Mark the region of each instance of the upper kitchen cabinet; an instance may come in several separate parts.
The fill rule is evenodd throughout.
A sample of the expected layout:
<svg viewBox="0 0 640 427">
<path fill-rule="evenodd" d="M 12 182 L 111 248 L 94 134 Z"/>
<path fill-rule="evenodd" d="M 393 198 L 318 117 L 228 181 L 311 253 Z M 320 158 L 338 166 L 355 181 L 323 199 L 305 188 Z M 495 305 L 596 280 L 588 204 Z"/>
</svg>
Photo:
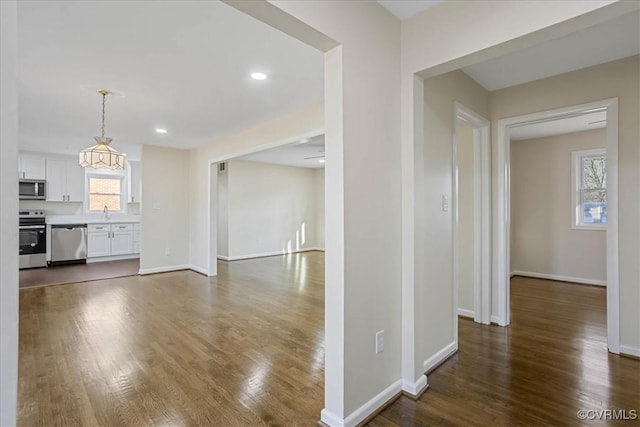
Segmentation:
<svg viewBox="0 0 640 427">
<path fill-rule="evenodd" d="M 141 166 L 140 162 L 130 161 L 129 164 L 129 196 L 128 203 L 139 203 L 141 200 Z"/>
<path fill-rule="evenodd" d="M 84 169 L 78 165 L 77 159 L 71 160 L 46 159 L 46 166 L 47 194 L 47 201 L 60 201 L 83 202 L 84 198 L 84 186 L 85 182 Z"/>
<path fill-rule="evenodd" d="M 34 155 L 21 154 L 18 159 L 18 171 L 19 179 L 29 179 L 42 180 L 46 179 L 46 165 L 45 158 L 40 156 Z"/>
</svg>

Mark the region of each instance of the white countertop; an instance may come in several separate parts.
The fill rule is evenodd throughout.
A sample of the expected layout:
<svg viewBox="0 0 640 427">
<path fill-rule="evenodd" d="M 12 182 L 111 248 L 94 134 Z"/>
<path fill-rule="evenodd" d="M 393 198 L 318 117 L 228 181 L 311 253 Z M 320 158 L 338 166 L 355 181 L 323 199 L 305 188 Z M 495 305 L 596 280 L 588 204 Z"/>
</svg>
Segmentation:
<svg viewBox="0 0 640 427">
<path fill-rule="evenodd" d="M 99 215 L 94 216 L 90 215 L 46 215 L 46 223 L 53 225 L 80 224 L 101 224 L 124 223 L 140 223 L 140 215 L 115 215 L 114 213 L 108 221 L 105 221 L 103 216 Z"/>
</svg>

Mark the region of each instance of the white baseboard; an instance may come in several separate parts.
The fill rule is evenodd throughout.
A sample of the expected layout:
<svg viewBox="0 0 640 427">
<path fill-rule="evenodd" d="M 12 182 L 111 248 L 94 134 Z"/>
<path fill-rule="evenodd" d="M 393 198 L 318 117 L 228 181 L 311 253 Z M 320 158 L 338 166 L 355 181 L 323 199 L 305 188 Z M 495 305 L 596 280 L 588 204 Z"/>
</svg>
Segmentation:
<svg viewBox="0 0 640 427">
<path fill-rule="evenodd" d="M 327 425 L 333 427 L 354 427 L 363 421 L 382 407 L 402 391 L 402 380 L 397 380 L 377 395 L 375 396 L 344 419 L 341 419 L 337 416 L 326 409 L 321 410 L 321 421 Z"/>
<path fill-rule="evenodd" d="M 620 353 L 623 354 L 629 355 L 631 356 L 640 357 L 640 347 L 636 347 L 623 345 L 620 345 Z"/>
<path fill-rule="evenodd" d="M 458 308 L 458 316 L 460 316 L 473 319 L 475 318 L 475 315 L 474 311 L 460 308 Z"/>
<path fill-rule="evenodd" d="M 496 315 L 491 315 L 490 320 L 491 323 L 498 324 L 498 325 L 500 324 L 499 317 Z"/>
<path fill-rule="evenodd" d="M 457 351 L 457 346 L 456 342 L 451 342 L 426 360 L 425 360 L 423 364 L 424 368 L 424 372 L 430 372 L 433 368 L 437 366 L 445 360 L 450 356 Z"/>
<path fill-rule="evenodd" d="M 324 248 L 318 248 L 315 247 L 311 248 L 306 248 L 289 252 L 285 251 L 280 251 L 261 253 L 245 255 L 233 256 L 228 256 L 218 255 L 217 258 L 226 261 L 232 261 L 250 259 L 265 257 L 275 256 L 282 255 L 286 255 L 305 252 L 314 251 L 323 251 L 324 253 Z"/>
<path fill-rule="evenodd" d="M 140 257 L 140 256 L 139 252 L 135 254 L 121 255 L 111 256 L 99 257 L 87 258 L 86 262 L 87 264 L 92 263 L 104 262 L 111 261 L 131 259 L 135 259 Z"/>
<path fill-rule="evenodd" d="M 186 265 L 178 265 L 161 267 L 142 269 L 140 269 L 138 275 L 143 275 L 152 274 L 183 270 L 191 269 L 190 265 L 184 264 Z"/>
<path fill-rule="evenodd" d="M 419 377 L 417 381 L 412 382 L 405 380 L 402 381 L 402 391 L 408 394 L 414 398 L 418 398 L 428 387 L 427 376 L 423 374 Z"/>
<path fill-rule="evenodd" d="M 567 282 L 571 282 L 590 285 L 602 286 L 606 286 L 606 281 L 597 280 L 582 278 L 549 274 L 532 272 L 522 271 L 516 270 L 511 272 L 511 277 L 515 276 L 519 276 L 536 278 L 553 280 Z"/>
<path fill-rule="evenodd" d="M 206 276 L 209 276 L 209 274 L 208 270 L 191 264 L 191 265 L 188 266 L 188 268 L 198 273 L 202 274 Z"/>
</svg>

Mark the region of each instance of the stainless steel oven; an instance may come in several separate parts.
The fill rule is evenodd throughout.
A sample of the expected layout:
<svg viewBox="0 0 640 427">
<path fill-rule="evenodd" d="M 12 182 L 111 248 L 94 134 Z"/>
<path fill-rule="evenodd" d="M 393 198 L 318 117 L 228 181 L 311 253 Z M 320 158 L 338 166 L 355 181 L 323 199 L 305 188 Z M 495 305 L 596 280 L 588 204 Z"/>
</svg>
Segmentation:
<svg viewBox="0 0 640 427">
<path fill-rule="evenodd" d="M 30 210 L 21 210 L 19 213 L 19 269 L 42 267 L 47 267 L 46 254 L 47 247 L 46 242 L 46 224 L 44 211 Z"/>
</svg>

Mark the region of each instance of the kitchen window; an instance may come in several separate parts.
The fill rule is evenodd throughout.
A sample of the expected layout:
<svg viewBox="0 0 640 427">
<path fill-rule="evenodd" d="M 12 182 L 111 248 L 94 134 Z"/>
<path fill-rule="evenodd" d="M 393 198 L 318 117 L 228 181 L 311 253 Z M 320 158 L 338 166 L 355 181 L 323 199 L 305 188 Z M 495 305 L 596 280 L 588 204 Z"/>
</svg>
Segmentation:
<svg viewBox="0 0 640 427">
<path fill-rule="evenodd" d="M 573 206 L 572 213 L 573 229 L 606 229 L 607 217 L 607 198 L 606 149 L 591 150 L 577 151 L 572 153 L 572 192 Z"/>
<path fill-rule="evenodd" d="M 103 212 L 106 205 L 109 212 L 123 212 L 125 204 L 124 201 L 123 182 L 124 176 L 93 174 L 87 174 L 88 187 L 87 202 L 88 212 Z"/>
</svg>

